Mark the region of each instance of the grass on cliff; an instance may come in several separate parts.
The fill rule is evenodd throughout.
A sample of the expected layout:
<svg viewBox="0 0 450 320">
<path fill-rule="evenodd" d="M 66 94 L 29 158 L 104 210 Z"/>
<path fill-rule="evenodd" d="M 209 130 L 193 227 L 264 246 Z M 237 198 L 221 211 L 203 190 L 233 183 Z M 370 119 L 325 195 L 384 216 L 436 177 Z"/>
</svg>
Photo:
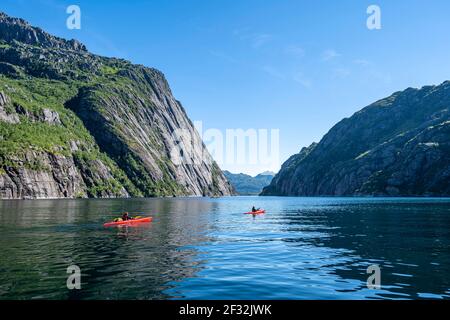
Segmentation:
<svg viewBox="0 0 450 320">
<path fill-rule="evenodd" d="M 92 151 L 75 151 L 73 154 L 74 160 L 77 166 L 83 170 L 88 170 L 95 171 L 96 162 L 99 160 L 109 168 L 114 179 L 112 179 L 105 181 L 95 180 L 92 184 L 88 185 L 88 195 L 92 197 L 100 197 L 102 193 L 109 190 L 119 197 L 122 186 L 126 189 L 130 196 L 137 197 L 143 196 L 142 194 L 130 180 L 121 168 L 119 168 L 113 160 L 112 160 L 105 154 L 96 149 Z"/>
<path fill-rule="evenodd" d="M 97 98 L 109 101 L 111 95 L 120 92 L 121 97 L 130 109 L 136 106 L 135 94 L 142 98 L 154 93 L 148 85 L 147 79 L 139 73 L 137 83 L 120 73 L 129 64 L 115 59 L 112 63 L 102 63 L 97 74 L 90 74 L 81 81 L 81 77 L 75 77 L 71 80 L 53 80 L 43 77 L 36 77 L 24 76 L 19 79 L 10 78 L 0 75 L 0 90 L 9 96 L 13 102 L 11 111 L 19 105 L 30 114 L 35 115 L 41 114 L 45 108 L 58 112 L 61 125 L 29 120 L 28 116 L 20 116 L 21 122 L 17 124 L 4 123 L 0 121 L 0 170 L 4 170 L 4 166 L 17 167 L 17 163 L 14 159 L 24 159 L 23 155 L 30 151 L 44 152 L 74 157 L 80 167 L 90 170 L 94 164 L 94 159 L 100 159 L 111 171 L 113 179 L 105 181 L 94 181 L 87 191 L 88 195 L 94 197 L 100 196 L 107 191 L 119 194 L 122 186 L 133 196 L 168 196 L 186 194 L 185 188 L 177 183 L 165 161 L 158 164 L 163 174 L 162 180 L 157 181 L 153 179 L 139 161 L 132 161 L 119 167 L 120 158 L 114 159 L 100 151 L 94 138 L 77 115 L 64 104 L 77 95 L 81 87 L 87 86 L 91 87 L 98 86 Z M 163 148 L 159 142 L 159 134 L 149 137 L 149 143 L 159 149 Z M 80 150 L 74 153 L 70 148 L 70 141 L 80 142 Z M 146 105 L 150 108 L 154 107 L 150 101 L 144 98 Z M 39 164 L 30 164 L 29 168 L 39 169 Z M 77 70 L 72 72 L 83 74 L 83 70 Z M 123 136 L 122 129 L 115 133 Z M 217 188 L 217 180 L 212 188 Z"/>
<path fill-rule="evenodd" d="M 99 159 L 110 169 L 114 179 L 107 181 L 96 181 L 88 190 L 89 196 L 97 197 L 108 191 L 119 196 L 122 186 L 133 196 L 142 196 L 140 192 L 131 182 L 123 171 L 105 154 L 100 152 L 93 138 L 76 114 L 64 106 L 65 102 L 69 100 L 78 93 L 78 89 L 83 83 L 71 82 L 67 83 L 53 80 L 34 78 L 16 80 L 0 76 L 0 91 L 4 92 L 13 102 L 5 108 L 9 112 L 15 111 L 13 106 L 19 106 L 32 115 L 38 116 L 45 108 L 55 111 L 59 114 L 61 125 L 30 120 L 26 115 L 20 115 L 20 123 L 14 124 L 0 121 L 0 167 L 3 173 L 5 167 L 18 168 L 21 164 L 16 159 L 24 160 L 24 167 L 39 171 L 50 170 L 50 168 L 44 168 L 37 163 L 28 163 L 23 156 L 28 152 L 35 151 L 74 157 L 84 169 L 88 169 L 94 160 Z M 73 153 L 70 149 L 70 141 L 75 141 L 81 143 L 81 150 Z"/>
<path fill-rule="evenodd" d="M 50 153 L 67 155 L 69 151 L 67 142 L 71 140 L 76 139 L 76 135 L 67 131 L 64 127 L 42 123 L 34 123 L 23 119 L 19 124 L 11 124 L 3 122 L 0 122 L 0 153 L 3 155 L 21 155 L 27 150 L 44 151 Z"/>
<path fill-rule="evenodd" d="M 13 106 L 19 106 L 31 115 L 37 118 L 41 115 L 44 109 L 49 109 L 58 112 L 60 119 L 61 125 L 35 121 L 24 115 L 20 115 L 20 123 L 12 124 L 4 122 L 0 122 L 0 151 L 2 155 L 15 155 L 19 156 L 28 150 L 43 151 L 51 153 L 60 153 L 66 155 L 70 154 L 70 141 L 82 141 L 92 146 L 95 145 L 94 139 L 84 127 L 82 123 L 74 113 L 64 107 L 64 102 L 77 92 L 76 87 L 68 85 L 58 81 L 39 79 L 28 79 L 14 80 L 3 77 L 0 77 L 0 91 L 4 92 L 13 102 Z"/>
</svg>

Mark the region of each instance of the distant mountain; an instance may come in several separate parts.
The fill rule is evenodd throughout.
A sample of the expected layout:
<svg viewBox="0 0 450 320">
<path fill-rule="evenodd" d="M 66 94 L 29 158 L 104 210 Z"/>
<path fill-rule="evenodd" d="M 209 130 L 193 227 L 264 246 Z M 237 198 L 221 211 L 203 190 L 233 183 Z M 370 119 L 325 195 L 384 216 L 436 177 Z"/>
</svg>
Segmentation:
<svg viewBox="0 0 450 320">
<path fill-rule="evenodd" d="M 239 195 L 256 195 L 260 194 L 264 187 L 269 185 L 275 174 L 275 173 L 268 171 L 262 173 L 254 177 L 242 173 L 238 174 L 234 174 L 228 171 L 224 171 L 223 173 Z"/>
<path fill-rule="evenodd" d="M 85 46 L 74 40 L 69 41 L 53 36 L 21 19 L 10 17 L 0 11 L 0 199 L 43 198 L 108 197 L 142 197 L 192 195 L 230 195 L 233 191 L 217 164 L 212 159 L 180 102 L 175 99 L 167 81 L 160 71 L 120 59 L 103 57 L 88 52 Z M 174 149 L 185 161 L 172 161 Z M 176 133 L 182 131 L 186 135 L 180 138 Z"/>
<path fill-rule="evenodd" d="M 257 176 L 273 176 L 271 177 L 275 176 L 275 172 L 269 171 L 265 171 L 261 173 Z"/>
<path fill-rule="evenodd" d="M 376 102 L 340 122 L 329 131 L 318 144 L 313 144 L 287 160 L 269 186 L 263 189 L 262 195 L 301 196 L 335 196 L 358 195 L 389 196 L 450 196 L 450 81 L 437 86 L 427 86 L 420 89 L 408 89 Z"/>
</svg>

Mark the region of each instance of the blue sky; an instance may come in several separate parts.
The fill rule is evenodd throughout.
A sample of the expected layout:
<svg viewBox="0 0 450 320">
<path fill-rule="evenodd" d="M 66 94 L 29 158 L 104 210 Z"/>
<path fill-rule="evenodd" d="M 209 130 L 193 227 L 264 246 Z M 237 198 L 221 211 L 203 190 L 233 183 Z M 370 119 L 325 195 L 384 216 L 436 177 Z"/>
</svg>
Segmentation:
<svg viewBox="0 0 450 320">
<path fill-rule="evenodd" d="M 183 104 L 192 120 L 201 120 L 205 128 L 231 129 L 235 128 L 280 129 L 280 161 L 299 151 L 302 147 L 319 140 L 334 124 L 365 106 L 396 91 L 431 84 L 438 84 L 450 78 L 450 0 L 409 0 L 383 1 L 345 0 L 335 1 L 267 0 L 219 0 L 115 1 L 2 0 L 0 9 L 13 16 L 21 17 L 53 34 L 67 38 L 78 38 L 93 52 L 101 55 L 121 57 L 143 65 L 159 68 L 168 78 L 174 94 Z M 72 4 L 80 5 L 82 15 L 82 30 L 67 30 L 65 9 Z M 367 7 L 372 4 L 380 5 L 382 15 L 382 30 L 367 30 Z M 278 167 L 223 165 L 233 172 L 243 171 L 253 174 Z"/>
</svg>

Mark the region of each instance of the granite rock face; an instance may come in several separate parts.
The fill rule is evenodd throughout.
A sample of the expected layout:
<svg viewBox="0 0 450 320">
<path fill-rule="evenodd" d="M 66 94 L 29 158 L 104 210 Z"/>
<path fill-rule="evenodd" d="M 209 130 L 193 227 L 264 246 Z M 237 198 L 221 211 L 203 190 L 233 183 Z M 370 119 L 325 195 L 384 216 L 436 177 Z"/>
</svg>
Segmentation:
<svg viewBox="0 0 450 320">
<path fill-rule="evenodd" d="M 437 86 L 427 86 L 417 90 L 411 88 L 374 103 L 335 125 L 323 138 L 320 142 L 302 150 L 299 154 L 293 156 L 283 165 L 281 170 L 274 178 L 271 184 L 263 190 L 262 195 L 302 196 L 349 196 L 353 195 L 390 196 L 450 196 L 450 81 Z"/>
<path fill-rule="evenodd" d="M 1 198 L 6 199 L 36 199 L 59 198 L 87 197 L 88 195 L 86 191 L 89 185 L 95 185 L 94 181 L 99 180 L 106 180 L 113 179 L 111 171 L 105 164 L 98 160 L 91 164 L 91 168 L 87 170 L 76 165 L 73 158 L 64 156 L 38 152 L 27 152 L 25 158 L 21 157 L 16 159 L 17 166 L 6 168 L 4 174 L 0 175 Z M 105 189 L 98 193 L 96 197 L 126 197 L 130 194 L 122 187 L 119 192 Z M 36 166 L 29 166 L 32 162 Z"/>
<path fill-rule="evenodd" d="M 83 45 L 73 39 L 69 41 L 55 37 L 38 28 L 33 27 L 23 20 L 0 13 L 0 199 L 41 198 L 172 196 L 190 195 L 199 196 L 232 194 L 233 190 L 217 165 L 212 159 L 180 102 L 175 99 L 163 74 L 159 71 L 119 59 L 102 57 L 89 53 Z"/>
</svg>

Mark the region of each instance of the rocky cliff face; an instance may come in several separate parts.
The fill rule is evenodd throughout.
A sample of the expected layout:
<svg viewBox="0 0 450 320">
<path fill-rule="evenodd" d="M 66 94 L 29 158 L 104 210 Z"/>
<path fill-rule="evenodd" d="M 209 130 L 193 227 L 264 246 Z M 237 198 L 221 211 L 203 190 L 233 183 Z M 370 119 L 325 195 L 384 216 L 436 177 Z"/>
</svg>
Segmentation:
<svg viewBox="0 0 450 320">
<path fill-rule="evenodd" d="M 342 120 L 328 132 L 320 142 L 302 150 L 298 155 L 294 155 L 287 161 L 268 187 L 263 190 L 263 195 L 312 196 L 328 195 L 332 196 L 355 195 L 400 196 L 450 196 L 450 81 L 437 86 L 429 86 L 418 89 L 408 89 L 402 92 L 398 92 L 363 109 L 347 119 Z"/>
<path fill-rule="evenodd" d="M 12 43 L 16 41 L 26 44 L 44 47 L 65 49 L 72 50 L 81 50 L 86 51 L 86 47 L 76 40 L 65 41 L 66 40 L 50 35 L 41 29 L 30 25 L 25 20 L 18 18 L 10 17 L 0 11 L 0 39 L 8 43 Z"/>
<path fill-rule="evenodd" d="M 207 151 L 180 103 L 174 98 L 163 74 L 154 69 L 132 64 L 123 60 L 97 56 L 89 53 L 83 45 L 74 40 L 69 41 L 52 36 L 40 29 L 31 26 L 23 20 L 9 17 L 0 12 L 0 198 L 52 198 L 154 196 L 203 195 L 228 195 L 232 193 L 232 188 Z"/>
</svg>

